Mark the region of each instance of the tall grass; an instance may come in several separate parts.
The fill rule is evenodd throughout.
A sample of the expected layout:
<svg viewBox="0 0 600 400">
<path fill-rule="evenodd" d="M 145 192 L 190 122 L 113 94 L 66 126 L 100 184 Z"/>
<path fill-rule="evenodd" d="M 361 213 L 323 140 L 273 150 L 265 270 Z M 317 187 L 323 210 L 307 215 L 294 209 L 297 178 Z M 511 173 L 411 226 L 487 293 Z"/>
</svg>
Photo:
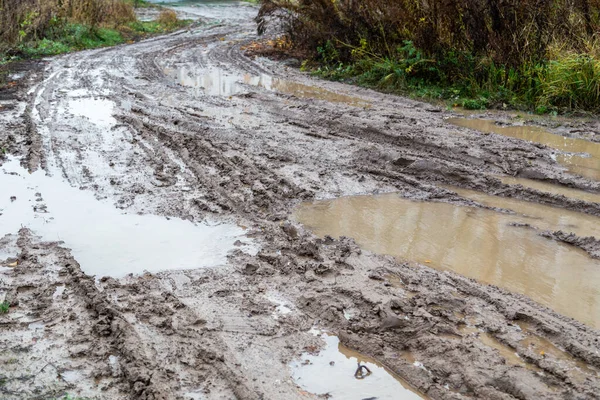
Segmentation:
<svg viewBox="0 0 600 400">
<path fill-rule="evenodd" d="M 479 105 L 494 103 L 526 104 L 539 109 L 562 108 L 580 108 L 598 110 L 600 105 L 597 89 L 600 82 L 599 58 L 593 48 L 600 26 L 600 0 L 316 0 L 263 0 L 257 20 L 260 32 L 269 24 L 277 23 L 293 45 L 296 54 L 302 54 L 325 74 L 334 78 L 353 77 L 359 82 L 391 89 L 407 89 L 418 92 L 430 92 L 438 97 L 478 99 Z"/>
<path fill-rule="evenodd" d="M 138 20 L 134 10 L 135 6 L 149 6 L 144 0 L 0 0 L 0 71 L 6 68 L 6 63 L 14 59 L 53 55 L 72 51 L 113 45 L 136 39 L 151 34 L 161 33 L 182 27 L 191 22 L 179 20 L 173 11 L 163 10 L 156 21 L 143 22 Z M 0 89 L 2 83 L 0 78 Z"/>
<path fill-rule="evenodd" d="M 94 28 L 102 26 L 115 28 L 126 23 L 135 21 L 136 17 L 131 2 L 122 0 L 0 0 L 0 42 L 6 47 L 33 40 L 41 39 L 49 33 L 56 32 L 67 24 L 80 24 Z"/>
</svg>

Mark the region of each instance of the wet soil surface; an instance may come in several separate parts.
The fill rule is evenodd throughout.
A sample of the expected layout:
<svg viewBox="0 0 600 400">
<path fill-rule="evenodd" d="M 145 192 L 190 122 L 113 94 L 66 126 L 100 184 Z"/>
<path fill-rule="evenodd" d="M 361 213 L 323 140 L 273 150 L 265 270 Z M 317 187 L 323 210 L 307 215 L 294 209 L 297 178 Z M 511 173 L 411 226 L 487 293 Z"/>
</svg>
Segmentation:
<svg viewBox="0 0 600 400">
<path fill-rule="evenodd" d="M 309 77 L 279 61 L 248 57 L 243 50 L 255 40 L 254 6 L 234 2 L 214 4 L 187 4 L 180 10 L 202 21 L 193 28 L 134 44 L 77 53 L 45 60 L 18 77 L 16 89 L 0 97 L 0 173 L 7 184 L 0 189 L 0 299 L 10 308 L 0 315 L 0 397 L 8 399 L 74 397 L 106 399 L 285 399 L 326 398 L 385 398 L 390 383 L 380 369 L 398 379 L 420 397 L 436 399 L 595 399 L 600 392 L 600 335 L 594 317 L 576 320 L 525 295 L 436 268 L 422 259 L 403 261 L 363 250 L 352 238 L 318 237 L 291 217 L 300 203 L 345 196 L 395 192 L 402 198 L 510 213 L 460 190 L 471 189 L 496 197 L 527 201 L 594 218 L 600 216 L 599 182 L 560 163 L 566 150 L 501 134 L 481 132 L 451 124 L 446 118 L 458 116 L 428 104 Z M 312 333 L 314 327 L 336 336 L 342 345 L 377 366 L 358 392 L 352 384 L 318 389 L 295 367 L 329 352 L 330 341 Z M 526 229 L 589 260 L 600 255 L 600 243 L 584 229 L 571 231 L 567 227 L 537 229 L 522 223 L 504 228 L 504 234 Z M 596 121 L 541 121 L 524 121 L 571 138 L 597 141 L 599 129 Z M 526 180 L 587 192 L 590 196 L 570 196 L 570 191 L 549 191 Z M 485 116 L 506 125 L 524 124 L 508 115 Z M 218 242 L 211 256 L 206 255 L 206 234 Z M 331 355 L 336 375 L 345 363 Z M 571 278 L 561 290 L 578 290 Z M 344 373 L 354 378 L 356 364 Z"/>
</svg>

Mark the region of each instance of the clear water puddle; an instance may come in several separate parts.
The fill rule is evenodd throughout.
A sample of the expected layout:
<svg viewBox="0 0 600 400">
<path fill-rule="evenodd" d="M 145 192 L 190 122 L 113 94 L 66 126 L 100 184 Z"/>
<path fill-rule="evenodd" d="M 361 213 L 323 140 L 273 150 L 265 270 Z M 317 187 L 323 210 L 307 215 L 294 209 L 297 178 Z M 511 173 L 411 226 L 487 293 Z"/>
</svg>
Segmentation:
<svg viewBox="0 0 600 400">
<path fill-rule="evenodd" d="M 114 102 L 105 99 L 83 98 L 75 99 L 69 100 L 68 107 L 69 110 L 73 115 L 87 118 L 92 123 L 99 126 L 114 126 L 117 122 L 116 120 L 112 115 L 114 107 Z"/>
<path fill-rule="evenodd" d="M 275 292 L 270 292 L 265 295 L 267 300 L 276 305 L 276 309 L 272 314 L 273 319 L 279 319 L 280 316 L 283 316 L 291 313 L 292 311 L 290 303 L 283 298 L 279 293 Z"/>
<path fill-rule="evenodd" d="M 496 124 L 494 120 L 459 118 L 451 118 L 446 121 L 455 125 L 472 129 L 487 133 L 493 133 L 529 141 L 546 145 L 553 148 L 571 154 L 561 154 L 557 156 L 557 161 L 568 168 L 571 173 L 587 177 L 596 180 L 600 180 L 600 143 L 595 143 L 587 140 L 570 138 L 565 137 L 551 133 L 541 127 L 529 126 L 503 126 Z"/>
<path fill-rule="evenodd" d="M 293 217 L 319 235 L 344 236 L 352 237 L 365 249 L 376 253 L 391 255 L 403 260 L 412 260 L 443 270 L 448 270 L 525 295 L 565 315 L 575 318 L 596 328 L 600 328 L 600 261 L 591 259 L 586 253 L 574 247 L 541 237 L 535 230 L 511 225 L 515 223 L 532 225 L 544 229 L 574 231 L 583 236 L 595 235 L 600 238 L 600 218 L 522 201 L 483 195 L 477 192 L 456 189 L 460 194 L 485 204 L 511 209 L 521 213 L 513 215 L 480 208 L 453 205 L 445 203 L 411 201 L 394 194 L 349 197 L 303 204 L 295 212 Z"/>
<path fill-rule="evenodd" d="M 495 176 L 505 184 L 512 185 L 519 185 L 545 192 L 590 202 L 600 203 L 600 194 L 592 193 L 581 190 L 574 189 L 559 185 L 535 180 L 523 178 L 504 176 Z"/>
<path fill-rule="evenodd" d="M 184 67 L 178 68 L 164 68 L 164 74 L 177 81 L 180 85 L 193 88 L 197 95 L 203 94 L 214 96 L 231 96 L 247 92 L 247 86 L 261 87 L 269 91 L 274 91 L 292 95 L 303 98 L 310 98 L 337 103 L 342 103 L 358 107 L 366 107 L 370 104 L 358 98 L 333 92 L 319 87 L 306 85 L 277 78 L 264 74 L 258 76 L 249 74 L 241 75 L 230 73 L 219 69 L 203 70 L 197 70 Z"/>
<path fill-rule="evenodd" d="M 45 240 L 54 241 L 64 241 L 85 273 L 92 275 L 120 277 L 130 273 L 155 272 L 174 269 L 190 269 L 225 265 L 229 251 L 235 249 L 234 242 L 243 238 L 246 231 L 234 224 L 194 224 L 185 220 L 148 215 L 124 214 L 108 202 L 96 200 L 91 192 L 76 189 L 59 179 L 46 176 L 43 171 L 30 174 L 20 166 L 18 159 L 12 159 L 0 166 L 0 237 L 10 233 L 14 234 L 22 227 L 28 227 Z M 251 246 L 246 249 L 251 252 L 255 250 Z"/>
<path fill-rule="evenodd" d="M 425 398 L 412 389 L 407 383 L 373 359 L 351 350 L 342 345 L 337 337 L 321 333 L 321 338 L 326 342 L 325 348 L 317 355 L 307 353 L 302 355 L 301 359 L 290 364 L 294 381 L 305 391 L 319 395 L 329 394 L 331 399 L 358 400 L 370 399 L 387 400 L 398 400 L 421 399 Z M 356 379 L 354 375 L 359 361 L 370 369 L 371 374 L 363 379 Z"/>
</svg>

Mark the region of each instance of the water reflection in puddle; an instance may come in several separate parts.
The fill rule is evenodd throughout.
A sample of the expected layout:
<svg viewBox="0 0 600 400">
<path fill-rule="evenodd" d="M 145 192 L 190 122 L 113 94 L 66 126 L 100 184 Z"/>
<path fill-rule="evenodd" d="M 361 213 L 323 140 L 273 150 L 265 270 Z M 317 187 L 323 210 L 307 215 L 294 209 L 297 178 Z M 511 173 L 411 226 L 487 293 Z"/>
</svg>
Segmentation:
<svg viewBox="0 0 600 400">
<path fill-rule="evenodd" d="M 561 230 L 570 233 L 574 233 L 581 237 L 591 236 L 600 237 L 600 218 L 586 214 L 561 208 L 548 206 L 537 203 L 505 197 L 487 195 L 481 192 L 449 186 L 444 187 L 455 192 L 461 196 L 475 201 L 489 207 L 512 210 L 522 215 L 520 218 L 511 220 L 521 223 L 527 223 L 539 229 L 553 231 Z"/>
<path fill-rule="evenodd" d="M 486 133 L 494 133 L 506 136 L 543 144 L 548 146 L 571 154 L 562 154 L 557 157 L 557 161 L 568 168 L 570 172 L 596 180 L 600 180 L 600 144 L 582 139 L 569 138 L 553 134 L 540 127 L 532 126 L 502 126 L 497 124 L 492 120 L 460 118 L 451 118 L 446 121 L 457 126 L 469 128 Z"/>
<path fill-rule="evenodd" d="M 301 360 L 292 362 L 291 366 L 293 379 L 303 390 L 320 395 L 329 394 L 331 399 L 344 399 L 351 400 L 374 399 L 383 400 L 388 399 L 403 400 L 424 398 L 412 390 L 408 384 L 394 375 L 383 366 L 372 359 L 349 349 L 342 345 L 337 337 L 322 333 L 321 337 L 326 343 L 325 348 L 317 355 L 303 354 Z M 372 373 L 363 379 L 356 379 L 354 376 L 359 360 L 362 365 L 366 365 Z"/>
<path fill-rule="evenodd" d="M 111 101 L 103 99 L 85 98 L 76 99 L 70 100 L 68 106 L 69 110 L 73 115 L 87 118 L 92 123 L 99 126 L 113 126 L 117 121 L 112 115 L 114 107 L 114 103 Z"/>
<path fill-rule="evenodd" d="M 20 166 L 18 159 L 13 159 L 0 166 L 0 185 L 2 192 L 0 199 L 0 237 L 10 233 L 15 233 L 22 227 L 27 227 L 47 241 L 64 241 L 82 267 L 83 272 L 91 275 L 120 277 L 130 273 L 154 272 L 172 269 L 186 269 L 224 265 L 228 252 L 235 248 L 234 242 L 245 234 L 243 229 L 233 224 L 196 224 L 176 218 L 169 219 L 153 215 L 123 214 L 109 203 L 96 200 L 91 192 L 75 189 L 59 179 L 45 176 L 43 170 L 30 174 Z"/>
<path fill-rule="evenodd" d="M 540 303 L 595 327 L 600 327 L 600 261 L 592 259 L 579 249 L 541 237 L 532 229 L 511 226 L 510 223 L 523 223 L 546 228 L 566 229 L 571 226 L 579 232 L 592 233 L 600 231 L 600 220 L 595 217 L 556 209 L 556 213 L 548 213 L 555 209 L 525 202 L 510 204 L 528 206 L 523 212 L 534 216 L 512 215 L 490 210 L 449 204 L 411 201 L 394 194 L 376 196 L 359 196 L 302 204 L 295 213 L 295 218 L 319 235 L 344 236 L 352 237 L 365 249 L 378 253 L 392 255 L 404 260 L 414 260 L 439 269 L 445 269 L 528 296 Z M 482 202 L 487 199 L 478 195 Z"/>
<path fill-rule="evenodd" d="M 195 93 L 216 96 L 231 96 L 247 92 L 245 85 L 259 87 L 269 90 L 292 95 L 303 98 L 310 98 L 360 107 L 365 107 L 370 104 L 358 98 L 333 92 L 317 87 L 284 80 L 263 74 L 257 76 L 249 74 L 240 75 L 227 72 L 219 69 L 205 70 L 198 70 L 183 67 L 179 68 L 164 68 L 164 74 L 176 80 L 183 86 L 194 88 Z"/>
<path fill-rule="evenodd" d="M 512 185 L 517 185 L 517 184 L 544 192 L 560 195 L 571 198 L 582 200 L 584 201 L 600 203 L 600 194 L 592 193 L 563 186 L 539 181 L 530 179 L 505 176 L 495 176 L 505 184 Z"/>
</svg>

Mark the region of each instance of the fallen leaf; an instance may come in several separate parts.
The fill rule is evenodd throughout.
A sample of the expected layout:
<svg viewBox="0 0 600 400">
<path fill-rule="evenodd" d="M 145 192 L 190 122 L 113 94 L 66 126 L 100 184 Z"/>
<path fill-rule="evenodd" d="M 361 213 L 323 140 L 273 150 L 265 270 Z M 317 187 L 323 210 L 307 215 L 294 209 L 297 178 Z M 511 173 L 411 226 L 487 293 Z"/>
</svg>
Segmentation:
<svg viewBox="0 0 600 400">
<path fill-rule="evenodd" d="M 9 267 L 13 268 L 17 266 L 18 265 L 18 261 L 16 261 L 14 262 L 6 265 Z"/>
<path fill-rule="evenodd" d="M 423 262 L 427 263 L 431 263 L 433 261 L 430 260 L 426 260 Z"/>
</svg>

